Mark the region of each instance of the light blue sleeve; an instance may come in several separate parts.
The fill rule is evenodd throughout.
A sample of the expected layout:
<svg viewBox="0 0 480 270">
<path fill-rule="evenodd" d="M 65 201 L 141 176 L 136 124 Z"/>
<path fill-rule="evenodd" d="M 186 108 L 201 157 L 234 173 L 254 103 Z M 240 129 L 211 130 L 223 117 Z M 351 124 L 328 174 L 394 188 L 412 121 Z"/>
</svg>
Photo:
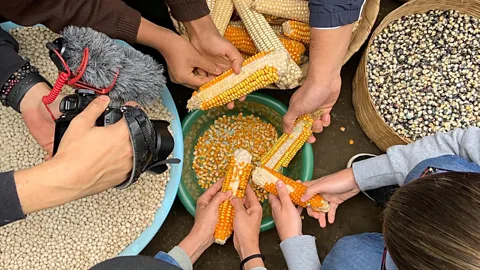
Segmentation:
<svg viewBox="0 0 480 270">
<path fill-rule="evenodd" d="M 285 258 L 288 268 L 292 270 L 298 269 L 307 270 L 317 270 L 321 269 L 321 264 L 319 259 L 315 242 L 315 237 L 307 235 L 302 235 L 289 238 L 285 240 L 280 243 L 280 247 Z"/>
</svg>

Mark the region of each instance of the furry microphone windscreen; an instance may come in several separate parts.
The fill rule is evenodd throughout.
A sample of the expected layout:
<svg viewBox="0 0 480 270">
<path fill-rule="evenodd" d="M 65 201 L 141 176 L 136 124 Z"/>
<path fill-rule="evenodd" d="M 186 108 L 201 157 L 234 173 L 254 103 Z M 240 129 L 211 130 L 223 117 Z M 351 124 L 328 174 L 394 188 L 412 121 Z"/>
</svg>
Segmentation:
<svg viewBox="0 0 480 270">
<path fill-rule="evenodd" d="M 89 48 L 89 57 L 86 70 L 81 80 L 98 88 L 104 88 L 111 85 L 117 72 L 119 73 L 117 80 L 113 88 L 108 94 L 111 99 L 113 105 L 120 105 L 128 101 L 134 101 L 143 106 L 151 105 L 161 97 L 161 91 L 165 84 L 165 78 L 163 75 L 163 67 L 155 61 L 152 57 L 145 55 L 131 47 L 123 46 L 117 43 L 106 35 L 89 28 L 82 27 L 68 26 L 61 32 L 65 42 L 65 49 L 63 56 L 72 71 L 76 71 L 82 60 L 84 48 Z"/>
</svg>

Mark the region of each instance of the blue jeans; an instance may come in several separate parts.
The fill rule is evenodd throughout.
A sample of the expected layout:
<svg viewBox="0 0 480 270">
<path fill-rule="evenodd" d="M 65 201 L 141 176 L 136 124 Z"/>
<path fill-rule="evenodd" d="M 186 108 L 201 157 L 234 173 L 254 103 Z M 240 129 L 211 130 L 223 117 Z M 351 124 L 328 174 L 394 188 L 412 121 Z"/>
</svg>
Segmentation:
<svg viewBox="0 0 480 270">
<path fill-rule="evenodd" d="M 383 235 L 379 233 L 363 233 L 363 234 L 348 236 L 342 238 L 337 241 L 333 248 L 323 261 L 322 266 L 322 270 L 381 270 L 382 258 L 385 245 L 384 244 Z"/>
</svg>

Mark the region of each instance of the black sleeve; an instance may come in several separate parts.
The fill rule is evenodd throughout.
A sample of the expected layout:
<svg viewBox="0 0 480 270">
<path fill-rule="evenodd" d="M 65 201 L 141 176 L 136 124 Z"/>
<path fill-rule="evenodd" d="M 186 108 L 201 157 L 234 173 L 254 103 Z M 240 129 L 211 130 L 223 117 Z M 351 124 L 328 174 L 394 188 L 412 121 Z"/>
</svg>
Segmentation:
<svg viewBox="0 0 480 270">
<path fill-rule="evenodd" d="M 362 10 L 365 0 L 309 0 L 310 22 L 310 26 L 316 28 L 331 28 L 338 27 L 346 25 L 353 23 L 358 20 L 361 14 Z"/>
<path fill-rule="evenodd" d="M 8 172 L 0 173 L 0 227 L 9 223 L 25 218 L 18 196 L 14 179 L 13 171 Z"/>
<path fill-rule="evenodd" d="M 24 65 L 27 61 L 22 58 L 22 57 L 18 55 L 19 45 L 11 35 L 0 28 L 0 86 L 2 86 L 12 74 Z"/>
</svg>

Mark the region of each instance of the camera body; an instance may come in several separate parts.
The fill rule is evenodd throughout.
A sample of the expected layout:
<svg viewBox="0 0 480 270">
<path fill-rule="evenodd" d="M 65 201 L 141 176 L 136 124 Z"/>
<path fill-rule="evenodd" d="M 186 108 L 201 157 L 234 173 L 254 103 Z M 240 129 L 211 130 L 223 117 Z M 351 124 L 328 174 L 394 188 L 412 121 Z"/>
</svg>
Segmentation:
<svg viewBox="0 0 480 270">
<path fill-rule="evenodd" d="M 122 106 L 120 107 L 108 107 L 97 119 L 95 125 L 103 127 L 114 124 L 124 118 L 128 126 L 134 155 L 134 166 L 128 179 L 117 188 L 123 188 L 133 184 L 144 171 L 149 171 L 155 174 L 160 174 L 166 171 L 169 163 L 180 163 L 180 159 L 167 159 L 174 149 L 174 140 L 168 129 L 169 122 L 161 120 L 150 120 L 143 110 L 136 107 Z M 60 143 L 72 120 L 84 110 L 97 96 L 93 90 L 77 89 L 74 94 L 64 97 L 60 104 L 60 110 L 63 114 L 55 121 L 55 128 L 53 156 L 57 153 Z"/>
</svg>

